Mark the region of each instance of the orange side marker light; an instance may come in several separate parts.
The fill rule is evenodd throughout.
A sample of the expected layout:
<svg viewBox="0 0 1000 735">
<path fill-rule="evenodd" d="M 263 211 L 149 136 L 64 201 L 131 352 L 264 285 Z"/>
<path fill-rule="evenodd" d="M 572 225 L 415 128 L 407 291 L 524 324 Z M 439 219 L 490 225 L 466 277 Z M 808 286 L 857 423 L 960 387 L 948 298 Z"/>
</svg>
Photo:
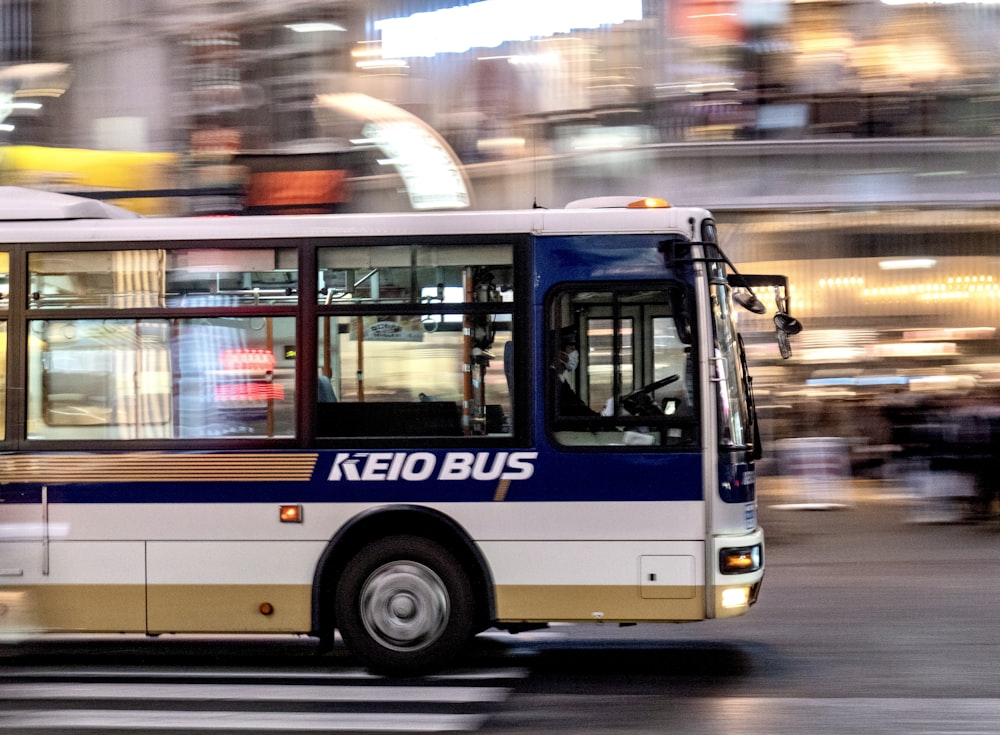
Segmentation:
<svg viewBox="0 0 1000 735">
<path fill-rule="evenodd" d="M 303 519 L 303 510 L 301 505 L 296 504 L 292 505 L 280 505 L 279 518 L 282 523 L 302 523 Z"/>
</svg>

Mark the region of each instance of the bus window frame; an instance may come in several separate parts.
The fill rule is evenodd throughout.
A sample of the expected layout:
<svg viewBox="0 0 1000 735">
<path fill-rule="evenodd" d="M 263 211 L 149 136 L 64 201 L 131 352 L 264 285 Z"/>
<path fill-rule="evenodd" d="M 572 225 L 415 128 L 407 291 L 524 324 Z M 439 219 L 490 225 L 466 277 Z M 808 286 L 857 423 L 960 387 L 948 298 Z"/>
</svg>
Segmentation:
<svg viewBox="0 0 1000 735">
<path fill-rule="evenodd" d="M 0 448 L 22 451 L 78 451 L 83 448 L 112 451 L 127 447 L 135 451 L 247 449 L 309 449 L 313 448 L 410 446 L 417 447 L 531 447 L 533 442 L 531 418 L 535 404 L 530 389 L 530 366 L 523 360 L 515 361 L 510 399 L 514 415 L 509 436 L 412 437 L 403 435 L 382 437 L 320 437 L 316 435 L 316 402 L 306 398 L 316 394 L 316 378 L 301 365 L 318 366 L 319 316 L 331 314 L 482 314 L 511 313 L 513 324 L 529 325 L 531 289 L 529 276 L 533 238 L 529 234 L 509 233 L 490 236 L 444 235 L 394 237 L 356 236 L 311 238 L 295 237 L 226 241 L 190 239 L 117 242 L 64 241 L 10 246 L 10 308 L 7 314 L 9 339 L 26 339 L 34 321 L 108 319 L 109 309 L 103 306 L 32 308 L 29 290 L 29 255 L 36 253 L 93 251 L 110 252 L 129 250 L 271 250 L 288 249 L 297 251 L 297 299 L 286 304 L 219 306 L 150 306 L 115 309 L 115 318 L 128 320 L 263 317 L 287 317 L 296 320 L 295 429 L 293 436 L 265 437 L 118 439 L 80 440 L 29 438 L 26 434 L 28 365 L 15 375 L 8 371 L 8 391 L 19 398 L 7 406 L 7 426 Z M 300 284 L 313 282 L 311 274 L 318 274 L 318 250 L 345 244 L 357 247 L 360 243 L 372 247 L 420 244 L 451 246 L 500 244 L 511 246 L 514 302 L 438 304 L 399 302 L 353 302 L 328 307 L 318 303 L 318 289 L 303 289 Z M 515 338 L 519 352 L 531 354 L 531 334 L 524 327 Z"/>
<path fill-rule="evenodd" d="M 370 247 L 377 248 L 420 245 L 460 248 L 471 245 L 502 245 L 510 247 L 514 301 L 499 303 L 429 303 L 425 301 L 404 301 L 387 299 L 383 301 L 350 300 L 339 303 L 321 304 L 317 298 L 302 299 L 300 313 L 311 326 L 300 325 L 308 338 L 299 348 L 298 358 L 312 367 L 296 372 L 303 401 L 299 417 L 305 426 L 299 434 L 306 446 L 317 449 L 350 447 L 373 448 L 406 446 L 416 448 L 473 448 L 477 447 L 526 448 L 533 446 L 532 415 L 535 409 L 530 382 L 530 367 L 525 360 L 514 360 L 510 394 L 513 417 L 508 435 L 434 436 L 428 437 L 403 435 L 342 437 L 320 436 L 317 431 L 318 403 L 308 401 L 305 397 L 316 395 L 319 364 L 320 318 L 324 316 L 351 317 L 364 316 L 489 315 L 508 312 L 512 315 L 511 342 L 519 353 L 530 354 L 532 337 L 529 330 L 531 305 L 530 266 L 534 240 L 528 233 L 507 233 L 492 235 L 414 235 L 402 237 L 337 237 L 312 240 L 301 249 L 300 272 L 320 273 L 319 250 L 340 247 Z M 498 364 L 493 370 L 504 370 Z"/>
<path fill-rule="evenodd" d="M 10 369 L 8 358 L 9 349 L 10 321 L 9 308 L 10 304 L 11 264 L 12 257 L 9 248 L 0 249 L 0 274 L 3 278 L 0 282 L 0 344 L 2 348 L 0 352 L 0 401 L 4 401 L 0 407 L 0 447 L 7 441 L 9 432 L 7 424 L 8 408 L 6 400 Z"/>
<path fill-rule="evenodd" d="M 219 306 L 148 306 L 116 308 L 96 306 L 37 308 L 31 306 L 29 257 L 34 253 L 181 250 L 274 250 L 285 249 L 302 251 L 307 245 L 302 237 L 235 240 L 226 241 L 191 239 L 186 240 L 110 241 L 69 241 L 17 244 L 10 247 L 10 291 L 8 319 L 8 340 L 18 339 L 20 345 L 26 345 L 33 323 L 49 321 L 108 320 L 112 311 L 114 320 L 188 320 L 218 318 L 281 318 L 300 319 L 300 298 L 283 304 Z M 8 397 L 6 438 L 0 445 L 4 450 L 23 451 L 121 451 L 127 447 L 128 451 L 180 451 L 308 448 L 309 444 L 297 435 L 271 437 L 179 438 L 49 439 L 27 437 L 29 375 L 26 350 L 24 364 L 10 365 L 16 373 L 8 372 Z M 300 369 L 296 368 L 295 384 L 298 397 Z M 298 418 L 300 399 L 296 398 L 295 411 Z M 300 324 L 296 320 L 295 329 L 299 334 Z"/>
</svg>

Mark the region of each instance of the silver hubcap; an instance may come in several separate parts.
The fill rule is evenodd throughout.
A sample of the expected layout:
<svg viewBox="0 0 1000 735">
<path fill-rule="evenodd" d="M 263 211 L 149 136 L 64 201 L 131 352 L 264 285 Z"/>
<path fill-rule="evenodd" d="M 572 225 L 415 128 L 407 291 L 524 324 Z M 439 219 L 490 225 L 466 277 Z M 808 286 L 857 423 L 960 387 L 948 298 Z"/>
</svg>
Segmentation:
<svg viewBox="0 0 1000 735">
<path fill-rule="evenodd" d="M 449 598 L 444 583 L 434 571 L 424 565 L 410 561 L 396 561 L 384 565 L 373 572 L 365 582 L 361 590 L 360 610 L 363 623 L 370 636 L 382 646 L 397 650 L 412 650 L 428 645 L 437 639 L 446 627 L 450 612 Z"/>
</svg>

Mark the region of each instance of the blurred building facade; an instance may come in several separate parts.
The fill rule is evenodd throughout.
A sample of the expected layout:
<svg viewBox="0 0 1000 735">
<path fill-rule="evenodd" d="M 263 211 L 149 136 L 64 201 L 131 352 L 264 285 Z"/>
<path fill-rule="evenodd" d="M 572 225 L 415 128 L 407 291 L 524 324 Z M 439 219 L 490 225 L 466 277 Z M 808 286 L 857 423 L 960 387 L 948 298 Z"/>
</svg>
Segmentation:
<svg viewBox="0 0 1000 735">
<path fill-rule="evenodd" d="M 195 130 L 231 131 L 242 149 L 261 151 L 344 137 L 345 130 L 316 118 L 314 102 L 318 94 L 363 93 L 413 112 L 446 136 L 463 161 L 668 141 L 885 136 L 992 136 L 1000 133 L 1000 5 L 984 2 L 948 3 L 901 0 L 625 0 L 616 3 L 506 0 L 377 0 L 373 1 L 233 0 L 0 0 L 0 65 L 70 64 L 73 83 L 61 97 L 44 99 L 41 109 L 7 109 L 3 142 L 105 149 L 188 152 Z M 0 93 L 9 100 L 18 93 L 16 81 Z"/>
</svg>

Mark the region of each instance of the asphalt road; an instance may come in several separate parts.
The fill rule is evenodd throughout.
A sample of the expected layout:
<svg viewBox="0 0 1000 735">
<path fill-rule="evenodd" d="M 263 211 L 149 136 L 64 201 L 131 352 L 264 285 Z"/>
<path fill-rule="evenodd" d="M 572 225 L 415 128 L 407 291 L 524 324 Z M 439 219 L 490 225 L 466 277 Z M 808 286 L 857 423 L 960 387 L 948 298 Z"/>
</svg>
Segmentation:
<svg viewBox="0 0 1000 735">
<path fill-rule="evenodd" d="M 1000 594 L 1000 521 L 976 523 L 925 523 L 928 513 L 878 486 L 852 487 L 846 507 L 833 510 L 781 510 L 789 499 L 787 485 L 781 494 L 763 492 L 761 516 L 768 535 L 767 574 L 761 600 L 746 618 L 678 626 L 562 626 L 522 636 L 484 636 L 458 670 L 439 677 L 402 682 L 369 677 L 342 651 L 320 658 L 309 639 L 213 642 L 173 638 L 37 642 L 6 650 L 0 661 L 0 730 L 5 733 L 132 732 L 473 732 L 520 735 L 655 733 L 712 734 L 1000 733 L 1000 639 L 995 618 Z"/>
</svg>

